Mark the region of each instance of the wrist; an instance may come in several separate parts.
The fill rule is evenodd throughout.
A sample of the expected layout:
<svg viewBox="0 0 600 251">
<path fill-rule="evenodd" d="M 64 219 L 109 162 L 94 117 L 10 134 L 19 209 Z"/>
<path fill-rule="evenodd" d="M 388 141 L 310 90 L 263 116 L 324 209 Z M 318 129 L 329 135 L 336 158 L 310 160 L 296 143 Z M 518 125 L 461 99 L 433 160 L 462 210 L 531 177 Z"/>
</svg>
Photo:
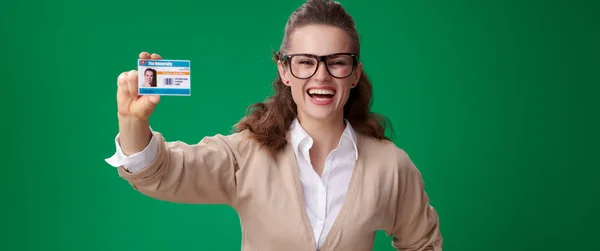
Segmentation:
<svg viewBox="0 0 600 251">
<path fill-rule="evenodd" d="M 142 118 L 134 116 L 128 115 L 125 116 L 125 115 L 118 114 L 117 116 L 119 124 L 136 125 L 141 125 L 150 123 L 148 118 Z"/>
<path fill-rule="evenodd" d="M 152 135 L 149 125 L 148 120 L 129 116 L 119 116 L 119 144 L 120 144 L 124 154 L 128 155 L 143 150 L 147 145 L 151 139 Z"/>
</svg>

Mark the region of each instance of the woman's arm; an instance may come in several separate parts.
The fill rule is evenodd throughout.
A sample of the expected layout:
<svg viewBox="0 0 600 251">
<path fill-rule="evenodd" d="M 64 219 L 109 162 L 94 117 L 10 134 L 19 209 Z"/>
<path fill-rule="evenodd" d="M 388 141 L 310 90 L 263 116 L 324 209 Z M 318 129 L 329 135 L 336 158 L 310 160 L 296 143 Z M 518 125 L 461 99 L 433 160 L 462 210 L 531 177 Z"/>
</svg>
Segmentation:
<svg viewBox="0 0 600 251">
<path fill-rule="evenodd" d="M 237 151 L 241 134 L 235 134 L 227 136 L 219 135 L 208 137 L 196 144 L 187 144 L 179 141 L 175 142 L 167 142 L 159 132 L 152 132 L 157 144 L 156 156 L 153 161 L 146 167 L 138 172 L 131 172 L 121 165 L 118 169 L 119 175 L 130 183 L 135 189 L 143 194 L 156 199 L 179 203 L 202 204 L 230 204 L 236 199 L 236 183 L 235 174 L 238 168 L 238 161 L 239 155 Z"/>
<path fill-rule="evenodd" d="M 400 179 L 399 192 L 397 202 L 395 219 L 391 233 L 393 237 L 392 246 L 398 250 L 409 251 L 441 251 L 443 246 L 443 240 L 440 232 L 438 215 L 435 209 L 428 203 L 430 202 L 424 188 L 424 183 L 421 174 L 410 159 L 406 154 L 402 154 L 400 160 Z"/>
</svg>

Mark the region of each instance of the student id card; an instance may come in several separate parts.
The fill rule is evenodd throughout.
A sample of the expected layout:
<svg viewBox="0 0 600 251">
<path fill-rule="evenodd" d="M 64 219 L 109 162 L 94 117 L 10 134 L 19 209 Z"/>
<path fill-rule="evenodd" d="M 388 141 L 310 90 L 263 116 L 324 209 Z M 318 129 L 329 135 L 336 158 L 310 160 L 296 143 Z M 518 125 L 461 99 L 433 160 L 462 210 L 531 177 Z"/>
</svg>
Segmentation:
<svg viewBox="0 0 600 251">
<path fill-rule="evenodd" d="M 176 96 L 191 96 L 190 73 L 190 60 L 164 60 L 142 59 L 138 59 L 138 95 L 153 95 Z"/>
</svg>

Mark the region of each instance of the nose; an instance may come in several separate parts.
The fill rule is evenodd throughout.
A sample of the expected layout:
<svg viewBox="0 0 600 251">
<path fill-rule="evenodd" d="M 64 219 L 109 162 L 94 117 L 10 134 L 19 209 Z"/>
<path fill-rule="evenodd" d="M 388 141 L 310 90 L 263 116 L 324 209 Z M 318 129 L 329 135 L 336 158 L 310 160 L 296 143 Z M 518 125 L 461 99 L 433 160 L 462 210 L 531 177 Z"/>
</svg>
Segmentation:
<svg viewBox="0 0 600 251">
<path fill-rule="evenodd" d="M 320 62 L 319 62 L 317 66 L 317 70 L 313 76 L 313 79 L 320 81 L 324 81 L 329 80 L 330 76 L 331 77 L 328 71 L 327 70 L 326 62 L 322 62 L 324 61 Z"/>
</svg>

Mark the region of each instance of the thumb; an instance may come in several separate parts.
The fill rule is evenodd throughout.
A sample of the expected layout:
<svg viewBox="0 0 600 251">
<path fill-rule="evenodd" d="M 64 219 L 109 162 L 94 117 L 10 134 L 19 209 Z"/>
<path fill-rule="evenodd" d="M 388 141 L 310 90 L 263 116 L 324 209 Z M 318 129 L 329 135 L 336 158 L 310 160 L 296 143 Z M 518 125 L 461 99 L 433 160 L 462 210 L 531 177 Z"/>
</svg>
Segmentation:
<svg viewBox="0 0 600 251">
<path fill-rule="evenodd" d="M 147 111 L 148 112 L 152 112 L 156 106 L 159 100 L 159 96 L 155 95 L 147 95 L 149 96 L 145 96 L 141 99 L 140 100 L 140 104 L 143 110 Z"/>
<path fill-rule="evenodd" d="M 159 103 L 160 99 L 160 95 L 151 95 L 149 96 L 148 97 L 148 102 L 149 102 L 153 105 L 155 105 Z"/>
<path fill-rule="evenodd" d="M 157 102 L 157 97 L 149 96 L 143 95 L 145 96 L 141 96 L 138 100 L 134 101 L 132 105 L 133 105 L 132 110 L 136 115 L 143 117 L 149 117 L 153 112 L 158 101 Z"/>
</svg>

